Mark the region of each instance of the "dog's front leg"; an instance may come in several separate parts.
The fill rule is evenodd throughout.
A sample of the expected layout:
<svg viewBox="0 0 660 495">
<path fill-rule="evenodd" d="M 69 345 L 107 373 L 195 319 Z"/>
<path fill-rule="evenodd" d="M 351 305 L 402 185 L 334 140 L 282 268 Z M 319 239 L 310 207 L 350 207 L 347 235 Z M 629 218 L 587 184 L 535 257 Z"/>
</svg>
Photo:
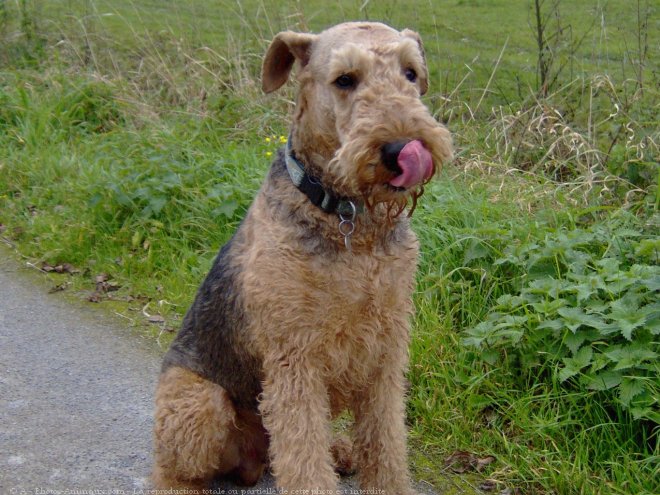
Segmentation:
<svg viewBox="0 0 660 495">
<path fill-rule="evenodd" d="M 411 487 L 407 463 L 406 442 L 404 373 L 406 352 L 395 353 L 386 362 L 386 366 L 379 371 L 370 386 L 359 395 L 354 405 L 355 421 L 355 446 L 360 484 L 360 488 L 385 495 L 412 495 L 416 493 Z"/>
<path fill-rule="evenodd" d="M 270 436 L 270 449 L 271 465 L 278 487 L 289 491 L 298 490 L 308 490 L 308 493 L 335 493 L 337 486 L 337 477 L 334 471 L 330 448 L 330 413 L 328 393 L 320 372 L 309 359 L 289 356 L 282 353 L 264 361 L 264 373 L 263 394 L 260 406 L 264 424 Z"/>
</svg>

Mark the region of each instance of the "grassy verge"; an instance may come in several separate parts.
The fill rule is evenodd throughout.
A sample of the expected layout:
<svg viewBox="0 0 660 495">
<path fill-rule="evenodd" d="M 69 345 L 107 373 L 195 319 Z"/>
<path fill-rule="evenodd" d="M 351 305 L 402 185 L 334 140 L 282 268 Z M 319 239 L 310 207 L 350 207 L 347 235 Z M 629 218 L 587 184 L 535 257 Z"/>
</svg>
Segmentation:
<svg viewBox="0 0 660 495">
<path fill-rule="evenodd" d="M 0 2 L 0 235 L 37 266 L 77 273 L 52 275 L 59 287 L 103 302 L 124 301 L 130 315 L 152 314 L 157 336 L 166 344 L 220 245 L 229 238 L 249 205 L 285 129 L 292 93 L 267 98 L 259 93 L 258 71 L 261 55 L 273 33 L 286 28 L 317 30 L 345 19 L 377 19 L 422 32 L 434 84 L 426 102 L 454 133 L 459 156 L 427 191 L 413 217 L 423 248 L 415 302 L 417 309 L 411 355 L 409 416 L 416 476 L 450 492 L 539 493 L 658 493 L 660 478 L 658 436 L 659 368 L 658 245 L 658 10 L 652 2 L 544 3 L 540 36 L 532 5 L 509 1 L 412 2 L 280 2 L 276 8 L 261 2 L 47 1 Z M 543 78 L 536 65 L 542 57 L 547 70 Z"/>
</svg>

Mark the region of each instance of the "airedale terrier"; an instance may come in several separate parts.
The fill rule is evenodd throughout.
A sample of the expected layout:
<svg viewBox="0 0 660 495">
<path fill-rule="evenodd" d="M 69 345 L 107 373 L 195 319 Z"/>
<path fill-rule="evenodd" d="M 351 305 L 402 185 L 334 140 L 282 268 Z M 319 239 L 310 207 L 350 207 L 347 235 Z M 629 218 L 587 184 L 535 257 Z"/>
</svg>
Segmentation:
<svg viewBox="0 0 660 495">
<path fill-rule="evenodd" d="M 297 61 L 299 89 L 288 144 L 275 159 L 264 183 L 236 234 L 220 251 L 165 359 L 156 395 L 154 484 L 158 487 L 205 487 L 215 476 L 232 476 L 245 485 L 255 483 L 269 464 L 280 489 L 335 494 L 338 471 L 357 468 L 361 489 L 395 495 L 413 494 L 406 460 L 405 395 L 404 374 L 407 366 L 412 294 L 419 246 L 404 209 L 412 210 L 425 184 L 452 154 L 450 133 L 432 117 L 419 98 L 427 91 L 428 73 L 420 35 L 407 29 L 400 32 L 380 23 L 344 23 L 317 34 L 281 32 L 273 40 L 263 61 L 262 84 L 267 94 L 284 85 Z M 352 441 L 333 439 L 330 419 L 347 408 L 354 414 Z"/>
</svg>

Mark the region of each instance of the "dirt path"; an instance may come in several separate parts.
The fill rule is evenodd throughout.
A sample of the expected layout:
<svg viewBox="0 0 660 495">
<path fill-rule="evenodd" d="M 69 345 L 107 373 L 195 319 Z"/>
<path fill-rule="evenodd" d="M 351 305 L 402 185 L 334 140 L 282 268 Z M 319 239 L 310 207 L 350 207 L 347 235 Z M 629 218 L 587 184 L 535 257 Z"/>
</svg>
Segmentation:
<svg viewBox="0 0 660 495">
<path fill-rule="evenodd" d="M 0 246 L 0 494 L 31 495 L 88 493 L 102 495 L 148 493 L 151 456 L 152 399 L 163 350 L 99 308 L 92 305 L 48 293 L 48 286 L 41 277 L 20 266 Z M 215 494 L 274 494 L 272 478 L 266 477 L 258 486 L 248 489 L 222 484 L 216 486 Z M 358 493 L 353 480 L 343 480 L 344 493 Z M 431 493 L 427 485 L 419 487 L 422 492 Z"/>
</svg>

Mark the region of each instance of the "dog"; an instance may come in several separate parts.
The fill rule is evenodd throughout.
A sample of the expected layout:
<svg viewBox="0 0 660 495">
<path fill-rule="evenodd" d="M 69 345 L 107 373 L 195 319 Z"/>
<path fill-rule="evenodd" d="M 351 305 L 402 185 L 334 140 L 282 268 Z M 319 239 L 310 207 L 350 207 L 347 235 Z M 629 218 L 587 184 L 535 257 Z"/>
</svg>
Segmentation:
<svg viewBox="0 0 660 495">
<path fill-rule="evenodd" d="M 339 472 L 357 469 L 360 488 L 384 494 L 405 495 L 414 493 L 407 464 L 405 414 L 405 384 L 418 244 L 408 219 L 425 185 L 452 155 L 451 133 L 435 120 L 419 98 L 428 90 L 428 71 L 420 35 L 408 29 L 399 31 L 380 23 L 354 22 L 334 26 L 318 34 L 284 31 L 274 37 L 263 60 L 262 87 L 267 94 L 282 88 L 297 64 L 298 92 L 287 146 L 278 153 L 263 184 L 235 235 L 219 252 L 164 360 L 156 394 L 153 480 L 156 488 L 204 489 L 216 476 L 227 476 L 251 486 L 270 467 L 278 487 L 289 492 L 336 493 Z M 351 437 L 333 437 L 331 419 L 348 408 L 355 417 Z"/>
</svg>

